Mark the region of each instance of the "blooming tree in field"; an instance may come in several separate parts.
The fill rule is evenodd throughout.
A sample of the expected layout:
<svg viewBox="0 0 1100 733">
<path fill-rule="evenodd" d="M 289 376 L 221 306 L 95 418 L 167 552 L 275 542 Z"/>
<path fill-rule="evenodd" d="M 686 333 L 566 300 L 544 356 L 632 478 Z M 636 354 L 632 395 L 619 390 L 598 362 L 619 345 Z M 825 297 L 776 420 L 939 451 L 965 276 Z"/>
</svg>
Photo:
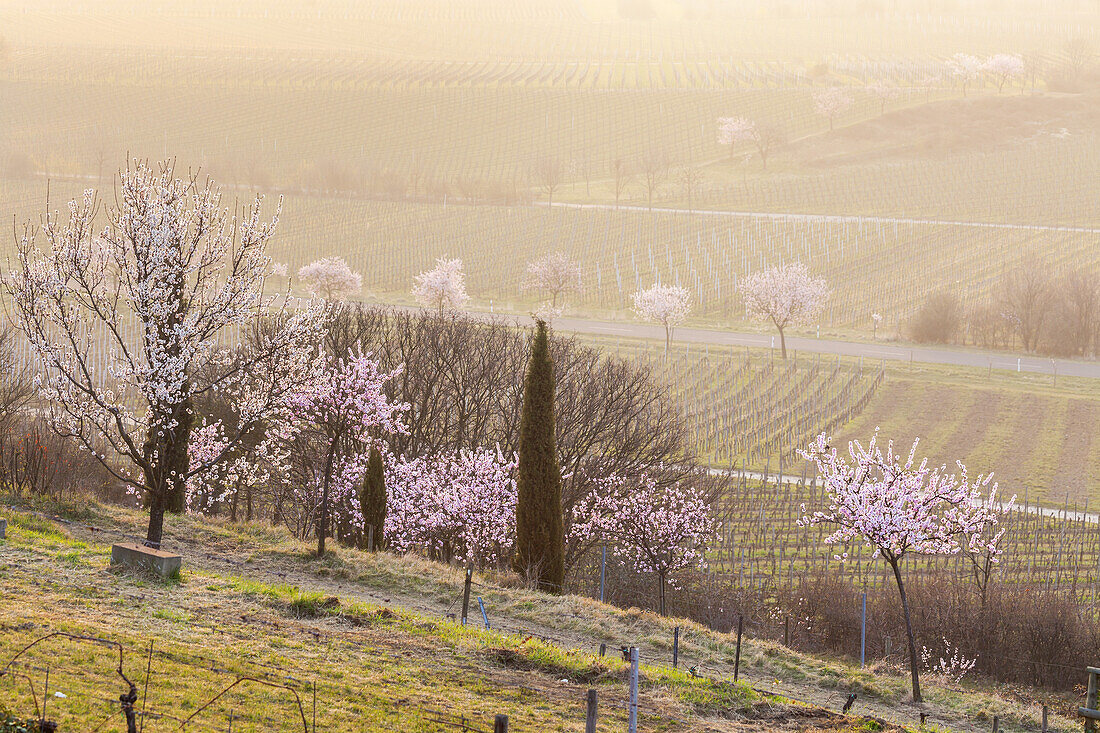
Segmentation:
<svg viewBox="0 0 1100 733">
<path fill-rule="evenodd" d="M 731 159 L 733 158 L 735 146 L 741 142 L 754 141 L 757 133 L 756 124 L 750 119 L 743 117 L 722 117 L 717 119 L 718 137 L 718 144 L 729 146 Z"/>
<path fill-rule="evenodd" d="M 982 65 L 982 69 L 992 78 L 1000 93 L 1006 83 L 1023 78 L 1027 67 L 1022 57 L 1018 55 L 1001 53 L 990 56 Z"/>
<path fill-rule="evenodd" d="M 730 146 L 731 160 L 734 154 L 734 148 L 738 142 L 747 141 L 753 144 L 761 161 L 763 170 L 767 170 L 767 164 L 769 156 L 774 150 L 785 142 L 787 137 L 785 130 L 779 124 L 766 122 L 758 123 L 743 117 L 724 117 L 718 119 L 718 143 Z"/>
<path fill-rule="evenodd" d="M 947 61 L 948 72 L 959 82 L 963 91 L 963 96 L 966 96 L 969 85 L 980 78 L 983 70 L 983 61 L 975 56 L 963 53 L 957 53 Z"/>
<path fill-rule="evenodd" d="M 959 463 L 959 474 L 947 474 L 944 467 L 930 469 L 926 458 L 919 465 L 915 463 L 916 441 L 906 459 L 894 453 L 892 441 L 884 454 L 877 444 L 877 433 L 865 447 L 857 441 L 848 444 L 851 462 L 837 454 L 823 433 L 800 455 L 816 464 L 831 503 L 827 510 L 804 515 L 800 522 L 803 526 L 823 524 L 836 526 L 836 531 L 825 539 L 826 543 L 846 543 L 859 538 L 877 551 L 893 572 L 903 609 L 909 646 L 913 700 L 921 701 L 918 654 L 901 567 L 902 560 L 909 554 L 944 555 L 964 551 L 994 550 L 1002 533 L 989 534 L 998 523 L 998 513 L 994 508 L 995 484 L 986 499 L 982 493 L 991 480 L 991 474 L 971 481 L 964 466 Z"/>
<path fill-rule="evenodd" d="M 828 119 L 829 123 L 829 129 L 833 131 L 835 119 L 849 110 L 853 102 L 851 94 L 846 90 L 840 87 L 827 87 L 813 92 L 813 100 L 816 113 Z"/>
<path fill-rule="evenodd" d="M 436 309 L 441 316 L 445 308 L 459 310 L 470 300 L 465 288 L 465 276 L 461 259 L 448 259 L 444 257 L 437 259 L 436 267 L 431 270 L 420 273 L 415 278 L 415 284 L 412 292 L 417 301 L 425 307 Z"/>
<path fill-rule="evenodd" d="M 403 371 L 400 367 L 389 373 L 380 372 L 379 364 L 369 354 L 357 349 L 346 358 L 331 358 L 327 360 L 317 381 L 292 399 L 292 406 L 303 431 L 318 448 L 320 459 L 316 465 L 316 473 L 302 489 L 318 499 L 317 537 L 319 557 L 324 555 L 331 504 L 354 495 L 367 468 L 371 448 L 384 434 L 407 433 L 401 414 L 409 408 L 408 403 L 392 403 L 385 394 L 386 384 Z M 351 506 L 356 507 L 359 502 L 351 501 Z"/>
<path fill-rule="evenodd" d="M 360 274 L 351 270 L 345 261 L 339 257 L 326 257 L 299 268 L 298 277 L 306 286 L 312 295 L 331 301 L 341 301 L 359 293 L 362 287 L 362 278 Z"/>
<path fill-rule="evenodd" d="M 540 291 L 549 295 L 551 308 L 557 309 L 559 297 L 567 293 L 581 291 L 581 266 L 562 252 L 553 252 L 528 264 L 523 284 L 524 289 Z"/>
<path fill-rule="evenodd" d="M 515 518 L 517 502 L 516 457 L 505 457 L 499 450 L 479 449 L 451 454 L 391 460 L 387 472 L 387 540 L 391 548 L 402 553 L 421 547 L 435 558 L 479 565 L 502 564 L 510 554 L 515 543 Z"/>
<path fill-rule="evenodd" d="M 883 320 L 883 316 L 879 312 L 874 312 L 871 316 L 872 323 L 873 327 L 873 338 L 877 338 L 877 331 Z"/>
<path fill-rule="evenodd" d="M 666 330 L 666 353 L 670 346 L 674 327 L 682 323 L 690 312 L 690 294 L 684 287 L 662 285 L 658 283 L 648 289 L 635 292 L 632 297 L 633 301 L 633 309 L 639 317 L 661 323 Z"/>
<path fill-rule="evenodd" d="M 67 221 L 50 212 L 39 231 L 27 226 L 18 244 L 18 261 L 4 282 L 16 325 L 26 336 L 42 363 L 39 384 L 56 430 L 92 451 L 114 477 L 145 499 L 150 511 L 147 542 L 155 547 L 162 541 L 164 512 L 184 509 L 187 482 L 217 468 L 249 432 L 286 411 L 289 396 L 309 383 L 315 371 L 314 345 L 321 340 L 327 315 L 321 303 L 290 313 L 282 300 L 262 296 L 263 281 L 272 269 L 266 249 L 278 219 L 260 220 L 260 196 L 240 218 L 221 204 L 220 192 L 212 183 L 176 178 L 170 164 L 155 169 L 139 164 L 123 172 L 115 205 L 106 210 L 107 226 L 95 233 L 98 203 L 94 190 L 69 203 Z M 196 460 L 190 453 L 193 401 L 216 392 L 239 405 L 235 425 L 222 427 L 217 449 L 204 450 Z M 265 331 L 246 360 L 228 360 L 214 348 L 226 327 L 254 321 L 265 313 L 274 325 Z"/>
<path fill-rule="evenodd" d="M 804 264 L 798 263 L 770 268 L 753 274 L 743 279 L 740 284 L 748 313 L 751 318 L 771 321 L 779 331 L 783 359 L 787 356 L 785 344 L 785 329 L 792 324 L 806 323 L 819 315 L 830 293 L 824 280 L 812 278 Z"/>
<path fill-rule="evenodd" d="M 658 580 L 660 614 L 665 614 L 666 585 L 671 580 L 674 584 L 676 574 L 689 568 L 703 566 L 706 546 L 716 538 L 717 524 L 711 515 L 711 508 L 702 494 L 693 489 L 680 486 L 661 487 L 651 475 L 643 474 L 635 480 L 629 480 L 617 474 L 598 480 L 596 488 L 574 507 L 571 540 L 587 542 L 598 538 L 613 543 L 615 555 L 635 565 L 641 571 L 654 573 Z"/>
<path fill-rule="evenodd" d="M 880 115 L 884 115 L 886 103 L 900 95 L 900 89 L 896 86 L 883 81 L 877 81 L 870 84 L 865 88 L 880 105 Z"/>
</svg>

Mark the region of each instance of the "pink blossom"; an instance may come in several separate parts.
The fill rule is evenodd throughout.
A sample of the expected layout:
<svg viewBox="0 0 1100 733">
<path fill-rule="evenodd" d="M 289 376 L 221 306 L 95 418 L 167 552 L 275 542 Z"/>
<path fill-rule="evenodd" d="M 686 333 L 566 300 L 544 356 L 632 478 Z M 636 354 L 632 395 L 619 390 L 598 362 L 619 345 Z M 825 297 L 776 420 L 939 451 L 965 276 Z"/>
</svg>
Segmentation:
<svg viewBox="0 0 1100 733">
<path fill-rule="evenodd" d="M 674 328 L 685 320 L 690 311 L 690 293 L 683 287 L 662 285 L 658 283 L 645 290 L 635 292 L 632 297 L 634 311 L 639 317 L 661 323 L 666 329 L 666 350 L 669 348 Z"/>
<path fill-rule="evenodd" d="M 478 565 L 499 564 L 510 554 L 515 541 L 515 516 L 517 497 L 515 476 L 516 458 L 503 456 L 499 450 L 480 449 L 426 457 L 393 459 L 389 461 L 386 480 L 388 498 L 386 539 L 392 549 L 403 552 L 420 549 L 437 558 Z"/>
<path fill-rule="evenodd" d="M 757 272 L 741 280 L 740 286 L 749 317 L 760 320 L 770 320 L 780 332 L 783 357 L 786 357 L 785 330 L 789 325 L 805 323 L 818 316 L 828 297 L 829 291 L 824 280 L 813 279 L 804 265 L 799 262 Z"/>
<path fill-rule="evenodd" d="M 423 306 L 437 310 L 441 316 L 445 308 L 461 310 L 469 300 L 465 287 L 465 278 L 462 259 L 439 258 L 435 268 L 418 274 L 415 278 L 415 284 L 412 292 L 417 301 Z"/>
<path fill-rule="evenodd" d="M 571 540 L 589 542 L 601 539 L 609 545 L 616 556 L 631 563 L 641 571 L 655 573 L 659 579 L 661 610 L 663 614 L 665 581 L 671 581 L 675 587 L 677 573 L 692 567 L 704 567 L 706 546 L 716 538 L 717 524 L 711 515 L 711 507 L 700 492 L 680 485 L 660 486 L 652 475 L 644 473 L 632 480 L 616 474 L 595 481 L 596 488 L 574 507 Z"/>
<path fill-rule="evenodd" d="M 353 271 L 341 257 L 328 257 L 313 262 L 300 268 L 297 275 L 307 287 L 311 295 L 328 300 L 344 300 L 362 290 L 362 278 L 360 274 Z"/>
</svg>

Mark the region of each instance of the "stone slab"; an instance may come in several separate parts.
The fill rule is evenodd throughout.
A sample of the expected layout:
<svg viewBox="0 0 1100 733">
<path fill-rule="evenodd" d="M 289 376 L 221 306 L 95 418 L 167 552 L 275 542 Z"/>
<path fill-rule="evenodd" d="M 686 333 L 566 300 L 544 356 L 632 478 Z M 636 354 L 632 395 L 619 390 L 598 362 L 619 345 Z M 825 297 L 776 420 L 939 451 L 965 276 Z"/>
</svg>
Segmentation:
<svg viewBox="0 0 1100 733">
<path fill-rule="evenodd" d="M 146 569 L 164 577 L 169 577 L 175 574 L 180 570 L 182 562 L 182 556 L 164 551 L 147 547 L 134 543 L 121 543 L 112 545 L 111 564 L 116 566 L 121 564 L 140 569 Z"/>
</svg>

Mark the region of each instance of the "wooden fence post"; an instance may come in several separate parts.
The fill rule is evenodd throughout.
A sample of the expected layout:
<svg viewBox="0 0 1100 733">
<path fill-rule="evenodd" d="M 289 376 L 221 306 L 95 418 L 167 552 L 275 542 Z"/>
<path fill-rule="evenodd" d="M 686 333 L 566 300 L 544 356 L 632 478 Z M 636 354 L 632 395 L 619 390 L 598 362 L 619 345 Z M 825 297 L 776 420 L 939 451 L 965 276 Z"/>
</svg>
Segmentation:
<svg viewBox="0 0 1100 733">
<path fill-rule="evenodd" d="M 605 656 L 606 652 L 606 643 L 601 643 L 599 649 L 599 657 L 601 658 Z"/>
<path fill-rule="evenodd" d="M 498 714 L 495 716 L 494 727 L 494 733 L 507 733 L 509 725 L 509 719 L 507 715 L 502 714 Z"/>
<path fill-rule="evenodd" d="M 1048 722 L 1049 706 L 1044 704 L 1042 707 L 1042 727 L 1041 729 L 1042 733 L 1047 733 L 1048 729 Z"/>
<path fill-rule="evenodd" d="M 999 716 L 994 715 L 992 725 L 992 733 L 999 733 Z"/>
<path fill-rule="evenodd" d="M 587 692 L 587 703 L 585 733 L 596 733 L 598 697 L 598 693 L 596 689 L 589 689 Z"/>
<path fill-rule="evenodd" d="M 678 667 L 678 649 L 680 630 L 680 626 L 676 626 L 674 629 L 674 634 L 672 654 L 672 660 L 674 669 Z"/>
<path fill-rule="evenodd" d="M 465 576 L 463 598 L 461 620 L 462 625 L 467 625 L 472 578 L 472 567 L 467 567 Z"/>
<path fill-rule="evenodd" d="M 743 632 L 743 615 L 739 615 L 738 624 L 736 646 L 734 678 L 734 682 L 738 681 L 739 673 L 739 668 L 741 653 L 741 648 Z"/>
</svg>

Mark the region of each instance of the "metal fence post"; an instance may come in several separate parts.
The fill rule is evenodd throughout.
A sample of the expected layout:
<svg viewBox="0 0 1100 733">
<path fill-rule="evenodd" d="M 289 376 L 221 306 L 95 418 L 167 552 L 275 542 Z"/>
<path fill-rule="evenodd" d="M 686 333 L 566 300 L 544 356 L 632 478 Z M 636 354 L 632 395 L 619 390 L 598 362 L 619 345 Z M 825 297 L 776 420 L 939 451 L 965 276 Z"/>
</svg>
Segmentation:
<svg viewBox="0 0 1100 733">
<path fill-rule="evenodd" d="M 637 647 L 630 647 L 630 661 L 631 665 L 630 680 L 629 733 L 637 733 L 638 701 L 639 665 L 639 656 Z"/>
</svg>

